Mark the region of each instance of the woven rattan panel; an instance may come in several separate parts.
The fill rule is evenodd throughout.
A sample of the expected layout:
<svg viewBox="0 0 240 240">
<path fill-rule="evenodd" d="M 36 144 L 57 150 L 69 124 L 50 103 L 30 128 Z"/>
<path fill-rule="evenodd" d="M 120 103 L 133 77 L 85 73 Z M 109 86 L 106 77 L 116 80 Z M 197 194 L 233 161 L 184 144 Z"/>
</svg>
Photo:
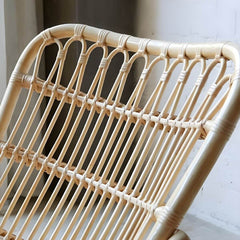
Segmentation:
<svg viewBox="0 0 240 240">
<path fill-rule="evenodd" d="M 40 34 L 43 40 L 38 49 L 33 66 L 28 73 L 14 72 L 11 79 L 23 87 L 20 95 L 22 99 L 16 108 L 21 109 L 21 113 L 11 123 L 12 128 L 8 138 L 0 144 L 1 160 L 8 159 L 8 163 L 0 180 L 0 185 L 5 182 L 13 165 L 17 165 L 17 170 L 9 180 L 8 187 L 1 199 L 0 208 L 7 208 L 0 219 L 0 235 L 5 239 L 106 239 L 134 239 L 146 238 L 156 221 L 169 215 L 169 209 L 164 207 L 187 167 L 191 162 L 194 154 L 204 141 L 208 134 L 209 128 L 223 104 L 229 92 L 232 77 L 227 72 L 228 61 L 222 54 L 220 45 L 213 59 L 206 59 L 202 54 L 201 49 L 196 49 L 195 57 L 189 58 L 186 54 L 187 44 L 182 44 L 175 59 L 167 53 L 172 44 L 162 43 L 158 55 L 150 55 L 147 49 L 150 39 L 139 39 L 138 48 L 135 52 L 127 48 L 128 35 L 118 35 L 118 45 L 114 48 L 108 46 L 107 39 L 110 32 L 98 29 L 96 42 L 85 36 L 86 26 L 76 24 L 72 36 L 61 40 L 52 36 L 49 29 Z M 77 43 L 80 50 L 78 61 L 74 63 L 68 60 L 68 64 L 75 64 L 67 85 L 62 84 L 62 77 L 69 47 Z M 56 48 L 56 58 L 51 70 L 45 79 L 39 75 L 45 48 Z M 116 57 L 122 57 L 122 66 L 116 66 L 116 75 L 111 83 L 107 82 L 108 70 Z M 96 50 L 100 55 L 100 60 L 96 67 L 94 76 L 90 77 L 86 74 L 89 60 L 95 57 Z M 134 87 L 126 102 L 122 102 L 122 95 L 127 89 L 128 81 L 134 82 Z M 45 183 L 39 195 L 34 198 L 34 193 L 42 176 L 45 176 Z M 179 222 L 182 216 L 173 213 L 168 221 Z M 58 133 L 55 142 L 50 146 L 48 140 L 53 132 Z M 29 189 L 26 198 L 20 197 L 23 189 Z M 20 181 L 17 193 L 11 189 Z M 34 181 L 28 179 L 37 171 Z M 134 79 L 129 78 L 129 72 L 134 72 Z M 87 81 L 88 89 L 81 87 Z M 40 120 L 35 119 L 38 112 L 41 116 Z M 26 174 L 20 175 L 27 165 Z M 109 90 L 107 94 L 103 90 L 107 86 Z M 60 127 L 58 123 L 60 119 L 64 122 Z M 32 126 L 37 123 L 37 127 Z"/>
</svg>

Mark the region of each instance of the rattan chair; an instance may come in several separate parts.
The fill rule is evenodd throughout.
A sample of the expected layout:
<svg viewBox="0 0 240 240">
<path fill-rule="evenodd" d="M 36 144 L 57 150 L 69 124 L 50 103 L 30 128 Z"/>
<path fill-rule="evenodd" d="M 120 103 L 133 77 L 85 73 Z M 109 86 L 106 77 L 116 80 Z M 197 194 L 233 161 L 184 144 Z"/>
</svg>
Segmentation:
<svg viewBox="0 0 240 240">
<path fill-rule="evenodd" d="M 0 217 L 0 239 L 160 239 L 183 240 L 189 238 L 182 232 L 177 230 L 182 219 L 212 168 L 233 130 L 239 116 L 240 90 L 239 51 L 232 43 L 200 44 L 177 44 L 133 37 L 79 24 L 66 24 L 47 29 L 31 41 L 22 54 L 11 76 L 0 110 L 0 140 L 1 167 L 4 171 L 0 179 L 1 186 L 8 179 L 8 184 L 1 197 L 0 206 L 2 213 Z M 80 54 L 77 62 L 72 64 L 74 71 L 67 81 L 63 82 L 63 73 L 69 48 L 77 42 Z M 45 49 L 58 48 L 55 60 L 45 80 L 39 73 Z M 100 53 L 101 60 L 97 62 L 94 76 L 87 75 L 90 58 L 96 59 L 96 52 Z M 44 176 L 45 181 L 38 196 L 33 195 Z M 48 139 L 58 127 L 57 137 L 51 144 Z M 109 68 L 115 68 L 117 73 L 107 77 Z M 118 55 L 122 60 L 121 66 L 116 65 L 114 60 Z M 17 167 L 13 175 L 8 177 L 14 165 Z M 27 165 L 27 171 L 21 179 L 21 173 Z M 24 189 L 27 189 L 27 196 L 21 196 Z M 56 124 L 60 118 L 64 121 L 62 125 Z M 121 97 L 131 91 L 125 100 Z M 34 179 L 29 177 L 35 173 Z M 17 185 L 17 191 L 12 189 Z"/>
</svg>

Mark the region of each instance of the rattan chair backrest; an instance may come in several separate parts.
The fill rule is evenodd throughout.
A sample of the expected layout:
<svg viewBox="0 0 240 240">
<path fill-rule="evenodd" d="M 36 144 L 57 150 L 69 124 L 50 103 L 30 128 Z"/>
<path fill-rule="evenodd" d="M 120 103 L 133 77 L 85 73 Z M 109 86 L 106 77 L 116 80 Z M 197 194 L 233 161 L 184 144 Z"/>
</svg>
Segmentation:
<svg viewBox="0 0 240 240">
<path fill-rule="evenodd" d="M 0 184 L 4 183 L 13 165 L 17 163 L 17 169 L 1 199 L 0 208 L 7 207 L 0 224 L 0 236 L 7 238 L 42 239 L 88 239 L 167 239 L 173 234 L 200 188 L 233 130 L 239 115 L 238 107 L 240 98 L 239 75 L 239 53 L 237 48 L 229 43 L 203 44 L 177 44 L 137 38 L 83 25 L 68 24 L 54 27 L 41 33 L 30 43 L 21 56 L 13 72 L 0 109 L 0 147 L 1 161 L 8 157 L 8 163 L 0 180 Z M 55 61 L 45 79 L 38 74 L 46 48 L 57 47 Z M 77 63 L 68 62 L 75 69 L 67 81 L 63 76 L 69 49 L 74 44 L 78 44 L 79 54 Z M 30 210 L 27 210 L 40 180 L 45 175 L 46 181 Z M 94 76 L 86 75 L 91 59 L 97 62 Z M 12 192 L 14 185 L 18 184 L 24 166 L 29 167 L 16 191 Z M 108 68 L 116 68 L 116 74 L 108 76 Z M 28 195 L 22 200 L 21 195 L 24 188 L 28 188 Z M 114 66 L 116 56 L 122 60 L 121 66 Z M 6 140 L 3 138 L 10 123 L 11 130 Z M 48 142 L 54 131 L 57 136 L 53 142 Z M 34 181 L 30 177 L 37 169 L 37 174 Z M 44 220 L 51 210 L 52 214 L 48 221 Z M 94 52 L 100 53 L 99 62 Z M 41 214 L 36 215 L 43 204 Z M 57 177 L 56 185 L 50 188 Z M 36 116 L 40 112 L 40 121 Z M 132 71 L 134 78 L 129 77 Z"/>
</svg>

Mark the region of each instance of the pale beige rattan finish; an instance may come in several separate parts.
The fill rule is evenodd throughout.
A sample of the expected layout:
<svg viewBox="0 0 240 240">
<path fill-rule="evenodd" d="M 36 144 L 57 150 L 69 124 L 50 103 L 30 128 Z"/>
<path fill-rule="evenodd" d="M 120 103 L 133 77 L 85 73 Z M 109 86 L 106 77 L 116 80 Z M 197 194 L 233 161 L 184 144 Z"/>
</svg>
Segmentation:
<svg viewBox="0 0 240 240">
<path fill-rule="evenodd" d="M 188 239 L 181 232 L 172 237 L 180 222 L 200 188 L 233 130 L 239 116 L 240 87 L 239 70 L 239 50 L 230 43 L 204 44 L 177 44 L 137 38 L 78 24 L 68 24 L 51 28 L 38 35 L 27 47 L 21 56 L 13 72 L 0 109 L 0 145 L 1 161 L 8 157 L 8 165 L 0 179 L 0 185 L 4 182 L 13 164 L 19 164 L 17 169 L 1 199 L 0 208 L 7 204 L 7 208 L 0 224 L 0 235 L 4 239 L 126 239 Z M 81 43 L 81 53 L 67 87 L 60 83 L 65 60 L 69 47 L 75 40 Z M 81 86 L 88 60 L 95 48 L 102 48 L 102 58 L 93 79 L 88 79 L 90 86 L 87 92 L 83 92 Z M 44 81 L 39 76 L 39 67 L 45 47 L 52 44 L 58 45 L 58 52 L 51 71 Z M 127 78 L 134 62 L 140 58 L 144 59 L 144 66 L 138 79 L 129 79 L 136 82 L 126 104 L 121 103 L 121 97 L 126 87 Z M 122 54 L 122 66 L 116 69 L 118 73 L 107 97 L 103 98 L 102 91 L 106 74 L 113 58 L 118 54 Z M 44 154 L 44 148 L 64 105 L 69 106 L 64 123 L 54 144 L 48 154 Z M 159 61 L 164 65 L 162 73 L 147 101 L 141 106 L 144 90 L 149 83 L 149 77 Z M 4 142 L 4 137 L 22 89 L 27 89 L 28 93 L 24 105 L 8 138 Z M 44 172 L 48 174 L 45 184 L 30 210 L 26 210 Z M 37 128 L 30 137 L 29 132 L 38 110 L 45 106 Z M 16 193 L 12 194 L 12 190 L 25 164 L 28 169 Z M 193 159 L 188 160 L 188 167 L 186 171 L 184 165 L 196 142 L 202 145 Z M 50 207 L 54 202 L 64 182 L 68 183 L 54 210 Z M 196 65 L 200 66 L 198 75 L 188 88 L 189 77 Z M 67 161 L 63 159 L 70 146 L 75 135 L 78 142 L 71 149 L 71 155 Z M 58 178 L 57 184 L 50 196 L 46 198 L 50 186 L 55 176 Z M 46 122 L 53 105 L 57 101 L 58 105 L 47 127 Z M 233 61 L 234 69 L 232 74 L 225 74 L 228 61 Z M 51 208 L 52 214 L 46 226 L 40 225 Z M 101 136 L 96 148 L 92 150 L 92 145 L 99 130 Z M 30 185 L 28 195 L 20 202 L 22 190 Z M 39 171 L 33 183 L 28 181 L 35 168 Z M 170 95 L 164 95 L 170 80 L 173 84 Z M 45 200 L 44 207 L 38 218 L 34 218 L 39 207 Z M 13 211 L 17 213 L 8 228 L 7 223 Z M 186 87 L 189 91 L 186 98 L 182 103 L 181 98 Z M 34 94 L 38 97 L 31 110 L 30 105 Z M 180 64 L 181 68 L 177 75 L 170 76 Z M 55 158 L 55 151 L 60 148 L 60 154 Z M 87 119 L 83 125 L 82 118 L 87 113 Z M 79 159 L 77 158 L 80 147 L 83 149 Z M 40 145 L 36 146 L 37 138 L 41 139 Z M 212 77 L 211 72 L 217 70 L 216 76 Z M 90 131 L 91 135 L 85 140 L 86 133 Z M 63 44 L 60 39 L 69 39 Z M 21 208 L 16 209 L 19 200 Z M 213 78 L 208 86 L 209 77 Z M 177 176 L 182 170 L 184 175 Z M 18 131 L 22 135 L 16 138 Z M 108 47 L 114 48 L 110 53 Z M 203 88 L 207 89 L 202 96 Z M 26 233 L 31 224 L 31 230 Z M 27 217 L 22 220 L 24 213 Z M 82 125 L 81 132 L 78 125 Z M 77 110 L 77 115 L 72 114 Z M 29 72 L 31 65 L 33 70 Z M 49 100 L 44 104 L 45 99 Z"/>
</svg>

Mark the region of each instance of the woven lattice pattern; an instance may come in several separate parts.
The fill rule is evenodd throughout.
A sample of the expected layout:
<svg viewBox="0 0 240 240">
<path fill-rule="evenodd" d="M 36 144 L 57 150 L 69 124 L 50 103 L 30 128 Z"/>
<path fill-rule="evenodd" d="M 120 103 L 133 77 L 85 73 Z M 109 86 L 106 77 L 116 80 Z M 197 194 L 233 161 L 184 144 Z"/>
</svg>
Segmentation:
<svg viewBox="0 0 240 240">
<path fill-rule="evenodd" d="M 187 56 L 188 44 L 183 44 L 179 47 L 175 58 L 170 57 L 171 43 L 161 43 L 158 49 L 159 54 L 150 54 L 147 48 L 151 41 L 147 39 L 138 39 L 137 47 L 133 50 L 128 47 L 131 36 L 116 34 L 117 44 L 114 49 L 108 42 L 112 33 L 104 30 L 95 29 L 95 41 L 91 34 L 90 27 L 82 25 L 75 25 L 71 36 L 67 35 L 64 42 L 47 30 L 38 36 L 42 40 L 37 49 L 32 67 L 28 72 L 14 71 L 10 80 L 22 88 L 23 106 L 16 105 L 21 111 L 16 120 L 11 122 L 12 129 L 7 139 L 0 143 L 0 158 L 3 163 L 7 157 L 8 162 L 0 181 L 1 185 L 5 182 L 12 167 L 17 164 L 17 169 L 11 178 L 0 202 L 0 209 L 7 208 L 0 219 L 0 235 L 5 239 L 139 239 L 153 235 L 157 225 L 164 222 L 175 229 L 183 216 L 168 206 L 168 200 L 175 199 L 176 187 L 193 158 L 194 153 L 204 144 L 209 132 L 217 129 L 215 122 L 218 113 L 224 104 L 229 93 L 233 77 L 227 73 L 228 59 L 222 55 L 223 44 L 218 45 L 213 58 L 209 59 L 204 56 L 201 48 L 196 48 L 194 57 Z M 63 73 L 69 49 L 76 41 L 79 45 L 79 55 L 72 74 L 63 84 Z M 46 78 L 42 78 L 39 73 L 45 49 L 53 46 L 58 47 L 56 58 Z M 92 78 L 87 77 L 88 63 L 97 49 L 101 49 L 101 59 Z M 116 67 L 116 74 L 111 84 L 106 82 L 108 71 L 116 56 L 121 56 L 122 61 L 121 66 Z M 122 97 L 129 88 L 128 81 L 134 82 L 134 86 L 126 101 Z M 34 195 L 40 181 L 45 176 L 45 182 L 38 197 Z M 48 142 L 55 129 L 58 128 L 57 137 L 53 143 Z M 26 198 L 21 197 L 23 189 L 28 189 Z M 21 178 L 21 173 L 27 165 L 27 173 Z M 61 129 L 57 123 L 60 119 L 64 120 Z M 134 72 L 135 79 L 128 78 L 130 72 Z M 16 193 L 12 189 L 21 180 Z M 35 174 L 38 170 L 34 181 L 30 180 L 31 174 Z M 232 131 L 228 128 L 222 129 L 224 133 Z M 140 58 L 143 64 L 137 64 Z M 36 116 L 40 113 L 40 121 Z M 109 90 L 104 92 L 106 85 Z M 156 80 L 154 72 L 158 74 Z"/>
</svg>

